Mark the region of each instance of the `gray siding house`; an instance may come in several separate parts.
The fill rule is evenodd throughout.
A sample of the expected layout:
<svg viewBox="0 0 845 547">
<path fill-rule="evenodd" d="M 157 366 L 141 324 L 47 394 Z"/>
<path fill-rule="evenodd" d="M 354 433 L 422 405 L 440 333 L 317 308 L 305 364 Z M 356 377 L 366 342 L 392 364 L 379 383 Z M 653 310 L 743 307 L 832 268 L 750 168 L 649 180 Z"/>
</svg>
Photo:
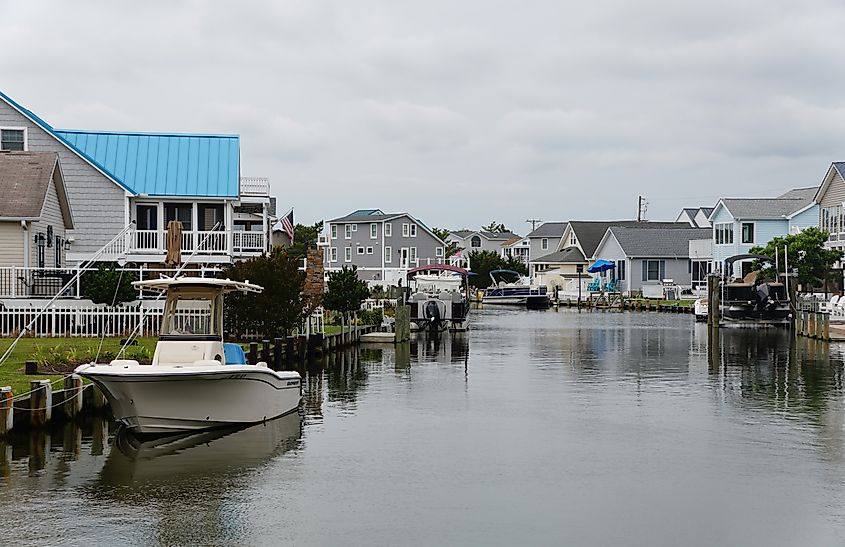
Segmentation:
<svg viewBox="0 0 845 547">
<path fill-rule="evenodd" d="M 503 248 L 504 244 L 512 240 L 521 238 L 518 235 L 511 232 L 492 232 L 481 230 L 477 231 L 469 230 L 458 230 L 450 232 L 445 243 L 455 243 L 459 249 L 464 249 L 468 252 L 479 251 L 489 251 L 503 256 Z"/>
<path fill-rule="evenodd" d="M 526 237 L 529 241 L 529 247 L 528 258 L 529 262 L 537 258 L 554 252 L 561 249 L 561 243 L 564 232 L 568 225 L 568 222 L 545 222 L 528 234 Z"/>
<path fill-rule="evenodd" d="M 238 135 L 147 133 L 56 129 L 0 91 L 0 149 L 58 154 L 71 209 L 74 213 L 74 227 L 67 235 L 67 263 L 74 265 L 91 258 L 102 249 L 96 259 L 162 266 L 166 252 L 166 229 L 170 220 L 182 223 L 181 249 L 183 262 L 212 265 L 230 263 L 234 260 L 262 254 L 269 251 L 272 207 L 268 179 L 240 177 L 240 144 Z M 125 230 L 125 237 L 115 238 Z"/>
<path fill-rule="evenodd" d="M 338 270 L 345 266 L 357 266 L 360 279 L 374 284 L 396 285 L 406 274 L 409 269 L 420 265 L 445 263 L 445 244 L 427 227 L 408 213 L 385 213 L 378 209 L 366 209 L 355 211 L 343 217 L 336 218 L 326 222 L 326 241 L 324 262 L 326 271 Z"/>
<path fill-rule="evenodd" d="M 690 288 L 692 284 L 692 272 L 689 254 L 689 241 L 705 239 L 709 236 L 711 229 L 663 227 L 645 225 L 636 227 L 626 226 L 610 226 L 596 248 L 593 258 L 616 262 L 616 268 L 607 272 L 608 276 L 618 281 L 620 291 L 628 294 L 640 292 L 645 284 L 658 284 L 664 279 L 670 279 L 683 288 Z"/>
</svg>

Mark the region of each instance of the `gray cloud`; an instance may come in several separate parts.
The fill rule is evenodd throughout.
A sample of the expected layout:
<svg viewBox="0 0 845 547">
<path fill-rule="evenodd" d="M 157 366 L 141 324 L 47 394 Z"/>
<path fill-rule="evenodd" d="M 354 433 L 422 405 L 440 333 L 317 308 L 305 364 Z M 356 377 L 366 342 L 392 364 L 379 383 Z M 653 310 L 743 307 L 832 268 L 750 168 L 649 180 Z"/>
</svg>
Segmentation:
<svg viewBox="0 0 845 547">
<path fill-rule="evenodd" d="M 324 0 L 215 3 L 192 1 L 116 3 L 17 2 L 0 0 L 0 32 L 16 53 L 0 56 L 0 88 L 57 126 L 95 129 L 232 132 L 241 133 L 243 174 L 270 176 L 276 192 L 305 222 L 363 207 L 411 210 L 431 225 L 476 226 L 495 218 L 524 231 L 528 216 L 550 220 L 631 216 L 639 193 L 651 200 L 651 218 L 672 218 L 680 206 L 711 204 L 721 195 L 773 195 L 789 187 L 817 184 L 845 141 L 845 106 L 839 33 L 845 6 L 831 0 L 794 3 L 716 1 L 692 4 L 657 0 L 576 2 L 446 2 L 404 3 L 364 0 L 355 3 Z"/>
</svg>

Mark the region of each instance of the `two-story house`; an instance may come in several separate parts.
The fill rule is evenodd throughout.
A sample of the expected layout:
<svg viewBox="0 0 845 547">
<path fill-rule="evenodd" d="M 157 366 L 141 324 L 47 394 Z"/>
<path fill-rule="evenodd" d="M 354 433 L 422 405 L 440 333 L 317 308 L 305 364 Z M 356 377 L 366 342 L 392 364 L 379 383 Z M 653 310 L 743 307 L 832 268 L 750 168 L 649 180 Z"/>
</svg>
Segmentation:
<svg viewBox="0 0 845 547">
<path fill-rule="evenodd" d="M 561 248 L 561 243 L 564 232 L 568 225 L 568 222 L 545 222 L 529 233 L 526 238 L 529 242 L 529 246 L 528 257 L 529 263 L 536 258 L 552 253 Z"/>
<path fill-rule="evenodd" d="M 445 262 L 445 243 L 434 234 L 426 225 L 407 213 L 386 213 L 378 209 L 363 209 L 325 222 L 325 252 L 324 263 L 326 272 L 338 270 L 345 266 L 357 266 L 359 276 L 362 280 L 376 284 L 397 285 L 411 267 Z"/>
<path fill-rule="evenodd" d="M 454 243 L 458 249 L 464 249 L 467 254 L 476 251 L 489 251 L 498 254 L 502 254 L 502 245 L 511 240 L 521 238 L 518 235 L 511 232 L 493 232 L 482 230 L 475 231 L 471 230 L 458 230 L 450 232 L 446 240 L 446 244 Z"/>
<path fill-rule="evenodd" d="M 813 201 L 818 207 L 818 225 L 823 230 L 829 232 L 827 245 L 831 248 L 845 250 L 845 179 L 843 175 L 845 171 L 845 162 L 832 162 L 815 196 Z"/>
<path fill-rule="evenodd" d="M 0 150 L 18 150 L 57 153 L 62 168 L 70 206 L 74 213 L 74 227 L 68 234 L 67 262 L 73 264 L 97 256 L 100 261 L 120 260 L 140 264 L 160 265 L 165 257 L 165 234 L 168 221 L 175 220 L 182 222 L 182 261 L 200 264 L 219 264 L 266 252 L 269 246 L 269 218 L 271 201 L 267 179 L 240 179 L 240 138 L 236 135 L 117 132 L 57 129 L 4 94 L 0 93 Z"/>
<path fill-rule="evenodd" d="M 751 248 L 757 246 L 764 246 L 775 237 L 796 233 L 808 227 L 819 225 L 819 206 L 813 202 L 819 187 L 797 188 L 775 198 L 721 198 L 709 217 L 712 227 L 712 240 L 713 270 L 722 272 L 725 259 L 735 255 L 748 253 Z M 750 271 L 752 261 L 736 261 L 729 275 L 742 278 Z"/>
</svg>

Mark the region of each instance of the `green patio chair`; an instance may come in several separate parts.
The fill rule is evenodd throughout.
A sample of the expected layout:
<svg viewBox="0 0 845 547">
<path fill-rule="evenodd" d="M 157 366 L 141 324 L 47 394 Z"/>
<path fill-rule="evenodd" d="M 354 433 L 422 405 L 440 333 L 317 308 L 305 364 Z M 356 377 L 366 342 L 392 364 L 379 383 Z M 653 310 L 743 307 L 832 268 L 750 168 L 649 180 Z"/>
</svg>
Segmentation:
<svg viewBox="0 0 845 547">
<path fill-rule="evenodd" d="M 587 291 L 592 292 L 599 292 L 601 289 L 601 281 L 599 277 L 595 277 L 587 286 Z"/>
</svg>

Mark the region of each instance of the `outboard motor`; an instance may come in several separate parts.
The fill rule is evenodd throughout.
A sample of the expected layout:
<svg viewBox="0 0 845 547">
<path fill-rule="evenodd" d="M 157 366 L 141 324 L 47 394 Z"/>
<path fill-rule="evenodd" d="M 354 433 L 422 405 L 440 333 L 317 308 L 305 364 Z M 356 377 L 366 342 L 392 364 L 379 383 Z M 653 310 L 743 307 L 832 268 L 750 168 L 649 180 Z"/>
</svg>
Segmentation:
<svg viewBox="0 0 845 547">
<path fill-rule="evenodd" d="M 429 323 L 429 329 L 432 331 L 437 331 L 440 329 L 440 325 L 442 318 L 441 312 L 437 301 L 433 300 L 429 300 L 425 305 L 424 311 L 425 317 Z"/>
</svg>

